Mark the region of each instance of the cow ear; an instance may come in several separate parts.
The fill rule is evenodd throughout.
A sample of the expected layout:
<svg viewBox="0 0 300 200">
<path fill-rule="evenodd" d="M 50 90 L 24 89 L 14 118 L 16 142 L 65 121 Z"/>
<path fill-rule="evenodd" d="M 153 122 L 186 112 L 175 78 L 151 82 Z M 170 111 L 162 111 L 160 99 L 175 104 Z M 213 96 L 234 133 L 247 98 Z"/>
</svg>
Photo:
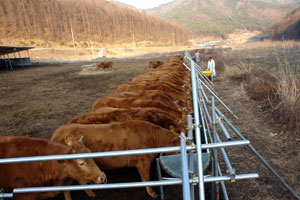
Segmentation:
<svg viewBox="0 0 300 200">
<path fill-rule="evenodd" d="M 64 139 L 65 140 L 65 144 L 68 144 L 66 145 L 71 146 L 74 142 L 74 137 L 71 135 L 66 135 Z"/>
<path fill-rule="evenodd" d="M 79 140 L 77 141 L 83 143 L 84 145 L 83 138 L 84 140 L 84 136 L 81 136 Z"/>
</svg>

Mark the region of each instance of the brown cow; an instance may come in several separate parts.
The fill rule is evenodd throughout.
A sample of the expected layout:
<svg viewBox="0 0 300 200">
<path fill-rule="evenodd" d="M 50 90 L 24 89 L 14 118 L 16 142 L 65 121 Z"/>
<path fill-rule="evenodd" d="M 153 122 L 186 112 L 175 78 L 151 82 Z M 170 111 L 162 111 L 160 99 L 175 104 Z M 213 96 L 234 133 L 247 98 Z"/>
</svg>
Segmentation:
<svg viewBox="0 0 300 200">
<path fill-rule="evenodd" d="M 155 71 L 151 70 L 146 74 L 145 75 L 154 77 L 154 76 L 170 78 L 178 80 L 182 79 L 185 80 L 187 79 L 188 75 L 186 72 L 182 71 L 177 71 L 173 70 L 173 71 L 170 69 L 166 69 L 162 70 L 159 70 Z"/>
<path fill-rule="evenodd" d="M 182 85 L 186 82 L 188 82 L 184 79 L 176 79 L 172 77 L 165 74 L 163 74 L 160 76 L 156 76 L 145 74 L 143 75 L 137 76 L 134 78 L 133 78 L 131 82 L 136 82 L 145 81 L 152 82 L 164 80 L 170 82 L 174 84 L 181 85 Z"/>
<path fill-rule="evenodd" d="M 137 91 L 132 91 L 116 92 L 111 94 L 110 97 L 127 98 L 145 99 L 152 100 L 156 100 L 168 105 L 181 111 L 184 110 L 186 110 L 186 108 L 179 106 L 176 102 L 176 100 L 166 93 L 162 91 L 158 90 L 141 90 Z"/>
<path fill-rule="evenodd" d="M 162 61 L 149 61 L 149 65 L 148 63 L 149 68 L 155 68 L 159 67 L 159 66 L 164 64 L 164 62 Z"/>
<path fill-rule="evenodd" d="M 84 136 L 86 146 L 93 152 L 99 152 L 116 151 L 140 149 L 154 148 L 174 146 L 179 146 L 180 142 L 179 135 L 161 127 L 145 121 L 133 120 L 132 121 L 109 123 L 111 124 L 84 125 L 80 124 L 72 124 L 63 126 L 57 129 L 53 134 L 51 140 L 58 142 L 63 143 L 66 136 L 71 135 L 77 138 Z M 158 154 L 146 154 L 144 155 L 138 155 L 126 156 L 112 157 L 94 158 L 95 162 L 101 167 L 110 169 L 128 167 L 136 167 L 143 181 L 150 181 L 150 167 L 151 163 Z M 151 187 L 146 187 L 148 193 L 151 197 L 155 198 L 157 195 Z"/>
<path fill-rule="evenodd" d="M 177 56 L 172 56 L 168 57 L 167 62 L 168 63 L 173 63 L 174 62 L 175 63 L 182 64 L 184 60 L 184 55 L 175 55 Z"/>
<path fill-rule="evenodd" d="M 98 66 L 97 64 L 97 69 L 102 69 L 111 68 L 113 72 L 114 70 L 114 66 L 113 62 L 104 62 L 100 63 Z"/>
<path fill-rule="evenodd" d="M 183 94 L 185 93 L 181 91 L 181 92 L 176 88 L 177 89 L 172 88 L 169 86 L 165 84 L 146 83 L 141 84 L 133 83 L 129 83 L 118 86 L 115 90 L 115 91 L 121 92 L 124 91 L 128 91 L 147 90 L 159 90 L 164 92 L 176 99 L 178 100 L 184 98 L 186 98 L 186 94 Z"/>
<path fill-rule="evenodd" d="M 183 117 L 183 113 L 182 111 L 155 100 L 140 99 L 132 98 L 123 98 L 111 97 L 106 97 L 100 98 L 92 105 L 92 110 L 95 112 L 102 107 L 107 107 L 124 108 L 149 107 L 154 107 L 169 113 L 172 116 L 179 118 Z"/>
<path fill-rule="evenodd" d="M 162 101 L 166 100 L 169 101 L 177 101 L 173 97 L 169 95 L 165 92 L 158 90 L 139 90 L 135 91 L 125 91 L 121 92 L 117 91 L 109 95 L 110 96 L 114 97 L 129 98 L 144 98 L 157 100 Z M 145 94 L 148 97 L 144 97 Z"/>
<path fill-rule="evenodd" d="M 129 108 L 127 109 L 121 109 L 115 110 L 111 112 L 105 113 L 97 113 L 93 112 L 89 113 L 81 114 L 78 116 L 73 118 L 69 123 L 90 124 L 101 124 L 113 122 L 121 122 L 129 120 L 142 120 L 147 121 L 160 126 L 167 129 L 173 130 L 179 133 L 185 131 L 185 126 L 181 119 L 175 119 L 167 114 L 167 113 L 155 108 Z"/>
<path fill-rule="evenodd" d="M 38 162 L 33 162 L 9 164 L 0 164 L 0 186 L 7 192 L 11 192 L 15 188 L 29 187 L 46 186 L 52 186 L 67 185 L 71 184 L 73 179 L 74 179 L 81 183 L 93 182 L 97 184 L 103 182 L 106 178 L 105 174 L 98 168 L 93 159 L 75 159 L 71 160 Z M 64 138 L 65 142 L 69 144 L 69 146 L 64 145 L 42 139 L 32 138 L 21 136 L 0 136 L 0 154 L 1 158 L 29 157 L 32 156 L 57 155 L 63 154 L 90 153 L 89 149 L 86 148 L 78 137 L 75 141 L 73 136 L 66 137 Z M 14 199 L 28 199 L 32 200 L 53 197 L 60 192 L 48 192 L 46 193 L 31 193 L 17 194 Z M 71 200 L 70 192 L 65 192 L 65 200 Z"/>
<path fill-rule="evenodd" d="M 165 85 L 169 87 L 173 90 L 175 90 L 179 92 L 183 92 L 182 86 L 183 88 L 184 86 L 185 85 L 181 85 L 175 84 L 166 80 L 149 81 L 148 81 L 146 79 L 145 81 L 131 82 L 125 84 L 139 84 L 146 85 L 150 84 L 155 85 Z"/>
</svg>

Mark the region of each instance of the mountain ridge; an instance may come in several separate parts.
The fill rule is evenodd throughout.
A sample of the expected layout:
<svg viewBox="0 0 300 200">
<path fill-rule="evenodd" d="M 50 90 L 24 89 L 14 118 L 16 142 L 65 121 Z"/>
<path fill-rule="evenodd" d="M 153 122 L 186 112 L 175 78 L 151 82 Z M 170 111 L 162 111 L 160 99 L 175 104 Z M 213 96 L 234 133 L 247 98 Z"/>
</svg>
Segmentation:
<svg viewBox="0 0 300 200">
<path fill-rule="evenodd" d="M 285 39 L 292 40 L 300 40 L 300 7 L 297 8 L 287 15 L 282 19 L 273 24 L 269 27 L 267 31 L 269 34 L 272 40 L 287 40 Z"/>
<path fill-rule="evenodd" d="M 177 23 L 198 33 L 206 35 L 213 34 L 223 37 L 237 29 L 261 30 L 278 20 L 286 14 L 291 11 L 295 4 L 286 4 L 282 5 L 264 2 L 259 0 L 185 0 L 176 0 L 173 2 L 168 3 L 156 8 L 148 10 L 148 12 L 154 15 L 168 20 Z"/>
</svg>

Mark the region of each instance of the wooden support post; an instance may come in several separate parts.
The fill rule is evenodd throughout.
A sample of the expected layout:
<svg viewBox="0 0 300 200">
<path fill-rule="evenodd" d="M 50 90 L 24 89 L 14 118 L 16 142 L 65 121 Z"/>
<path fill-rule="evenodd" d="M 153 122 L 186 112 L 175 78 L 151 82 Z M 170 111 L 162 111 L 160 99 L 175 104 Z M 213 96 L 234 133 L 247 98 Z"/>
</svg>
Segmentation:
<svg viewBox="0 0 300 200">
<path fill-rule="evenodd" d="M 10 60 L 9 55 L 7 55 L 8 59 L 11 69 L 12 71 L 13 68 Z"/>
</svg>

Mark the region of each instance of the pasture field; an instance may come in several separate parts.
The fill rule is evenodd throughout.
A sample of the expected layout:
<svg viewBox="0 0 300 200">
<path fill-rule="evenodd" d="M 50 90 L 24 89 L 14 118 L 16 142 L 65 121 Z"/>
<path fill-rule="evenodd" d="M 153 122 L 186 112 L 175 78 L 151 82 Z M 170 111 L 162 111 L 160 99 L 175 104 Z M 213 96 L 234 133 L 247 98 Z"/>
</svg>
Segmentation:
<svg viewBox="0 0 300 200">
<path fill-rule="evenodd" d="M 239 48 L 234 51 L 228 53 L 228 56 L 234 59 L 247 63 L 254 63 L 258 65 L 266 67 L 270 70 L 279 72 L 280 68 L 280 64 L 284 64 L 289 66 L 295 73 L 299 74 L 300 70 L 300 60 L 299 56 L 300 52 L 300 42 L 282 41 L 284 42 L 276 42 L 268 43 L 270 42 L 262 43 L 254 43 L 244 44 Z"/>
<path fill-rule="evenodd" d="M 243 49 L 240 49 L 227 53 L 227 58 L 231 58 L 236 64 L 226 68 L 233 74 L 232 79 L 243 79 L 243 83 L 248 94 L 251 98 L 260 102 L 265 112 L 271 114 L 273 119 L 284 126 L 285 129 L 290 131 L 299 136 L 300 134 L 300 78 L 300 60 L 299 56 L 300 50 L 300 44 L 295 42 L 285 41 L 284 42 L 264 43 L 255 45 L 250 44 Z"/>
<path fill-rule="evenodd" d="M 113 73 L 108 70 L 96 73 L 92 71 L 83 73 L 81 65 L 91 63 L 81 63 L 32 67 L 20 70 L 6 71 L 0 72 L 0 131 L 1 135 L 21 135 L 49 139 L 54 131 L 59 127 L 67 123 L 74 117 L 82 113 L 90 112 L 92 105 L 96 99 L 109 95 L 118 85 L 128 82 L 137 75 L 148 72 L 148 59 L 142 60 L 123 60 L 115 61 L 115 69 Z M 249 139 L 252 144 L 298 193 L 300 193 L 300 179 L 299 150 L 300 142 L 295 135 L 289 134 L 267 117 L 266 113 L 262 112 L 258 103 L 247 96 L 239 80 L 233 80 L 225 75 L 227 65 L 231 65 L 230 60 L 224 58 L 219 54 L 213 57 L 221 56 L 216 59 L 217 77 L 215 81 L 216 90 L 221 98 L 229 107 L 233 107 L 233 98 L 237 98 L 236 113 L 239 119 L 233 119 L 227 113 L 226 115 L 245 137 Z M 246 147 L 226 149 L 233 166 L 238 174 L 245 173 L 259 173 L 260 179 L 239 181 L 235 183 L 226 183 L 230 199 L 247 199 L 251 200 L 264 199 L 284 200 L 292 198 L 287 191 Z M 72 192 L 72 199 L 77 200 L 87 199 L 128 200 L 138 200 L 151 199 L 144 188 L 101 190 L 96 191 L 97 197 L 89 199 L 83 191 Z M 136 182 L 141 180 L 136 169 L 125 168 L 111 171 L 105 171 L 109 183 L 126 182 Z M 164 187 L 166 200 L 182 200 L 181 185 Z M 156 171 L 154 164 L 151 173 L 151 180 L 157 180 L 155 172 Z M 64 195 L 60 194 L 52 200 L 63 200 Z M 206 62 L 208 55 L 203 55 L 202 59 Z M 163 57 L 159 60 L 165 61 L 167 59 Z M 217 71 L 225 66 L 225 70 Z M 232 133 L 234 140 L 238 138 Z M 210 184 L 204 186 L 209 189 Z M 154 188 L 158 193 L 160 189 Z"/>
</svg>

